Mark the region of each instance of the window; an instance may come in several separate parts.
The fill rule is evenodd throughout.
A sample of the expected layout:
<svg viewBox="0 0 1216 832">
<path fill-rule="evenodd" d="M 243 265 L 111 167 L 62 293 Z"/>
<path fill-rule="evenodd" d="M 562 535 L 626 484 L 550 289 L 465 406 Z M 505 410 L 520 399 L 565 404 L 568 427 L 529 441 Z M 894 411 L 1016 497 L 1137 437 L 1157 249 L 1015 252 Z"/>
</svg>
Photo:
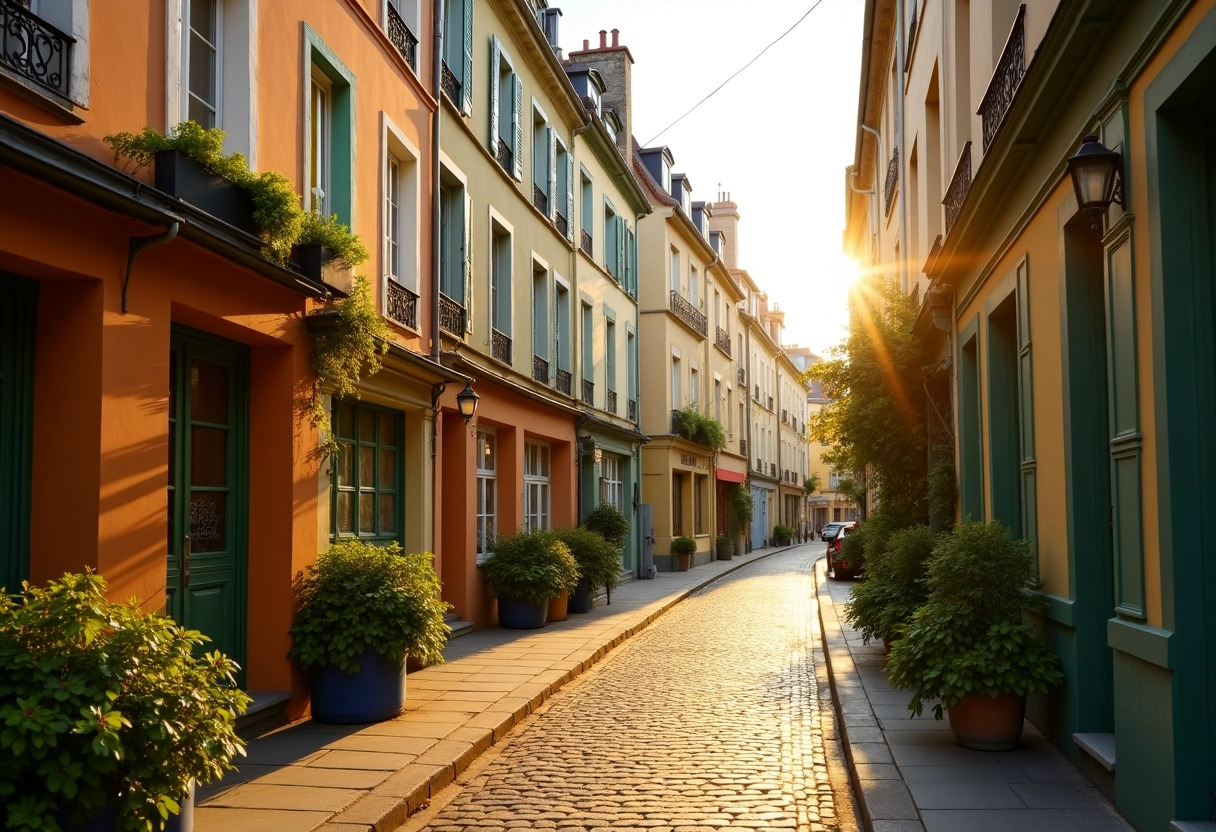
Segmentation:
<svg viewBox="0 0 1216 832">
<path fill-rule="evenodd" d="M 490 129 L 489 148 L 503 169 L 516 180 L 522 180 L 523 166 L 522 81 L 516 73 L 509 57 L 501 48 L 501 43 L 496 36 L 492 36 L 492 61 L 490 107 Z"/>
<path fill-rule="evenodd" d="M 556 182 L 553 193 L 557 203 L 554 207 L 553 218 L 558 232 L 572 241 L 574 228 L 573 219 L 573 161 L 572 156 L 563 144 L 554 137 L 554 170 Z"/>
<path fill-rule="evenodd" d="M 468 328 L 463 311 L 466 305 L 467 219 L 465 190 L 463 184 L 445 169 L 441 173 L 440 198 L 440 289 L 443 296 L 456 303 L 461 309 L 459 322 L 449 318 L 441 302 L 441 325 L 450 332 L 459 336 Z"/>
<path fill-rule="evenodd" d="M 681 383 L 680 376 L 681 370 L 679 357 L 673 356 L 671 368 L 671 410 L 678 410 L 682 408 L 681 397 Z"/>
<path fill-rule="evenodd" d="M 624 282 L 626 290 L 630 295 L 636 298 L 637 294 L 636 276 L 637 272 L 634 259 L 636 253 L 635 236 L 633 230 L 624 224 L 624 262 L 625 278 Z"/>
<path fill-rule="evenodd" d="M 534 206 L 547 218 L 552 219 L 555 207 L 555 193 L 556 181 L 555 174 L 556 154 L 555 137 L 544 114 L 537 106 L 533 108 L 532 153 L 532 198 Z"/>
<path fill-rule="evenodd" d="M 627 348 L 626 352 L 627 368 L 627 396 L 633 408 L 636 408 L 637 384 L 636 378 L 637 368 L 636 341 L 635 333 L 627 331 Z M 627 414 L 632 421 L 636 418 L 636 412 L 631 412 Z"/>
<path fill-rule="evenodd" d="M 570 379 L 570 372 L 572 368 L 572 344 L 570 295 L 568 287 L 555 280 L 555 306 L 556 340 L 557 386 L 559 391 L 571 396 Z"/>
<path fill-rule="evenodd" d="M 185 34 L 182 64 L 185 69 L 186 107 L 186 117 L 207 128 L 219 125 L 219 97 L 221 86 L 220 73 L 222 65 L 220 51 L 222 26 L 221 21 L 221 6 L 218 0 L 189 0 L 184 19 Z"/>
<path fill-rule="evenodd" d="M 829 490 L 834 491 L 838 490 L 840 483 L 840 477 L 838 473 L 834 471 L 831 471 L 829 477 Z"/>
<path fill-rule="evenodd" d="M 496 435 L 492 430 L 480 429 L 477 434 L 476 463 L 477 491 L 476 522 L 477 546 L 476 550 L 477 562 L 480 563 L 492 552 L 497 533 L 497 454 Z"/>
<path fill-rule="evenodd" d="M 471 114 L 473 7 L 474 0 L 444 0 L 444 25 L 441 87 L 443 92 L 456 107 L 466 114 Z"/>
<path fill-rule="evenodd" d="M 669 272 L 670 290 L 680 293 L 680 280 L 679 251 L 673 247 L 670 252 L 670 268 Z"/>
<path fill-rule="evenodd" d="M 620 261 L 621 257 L 621 237 L 620 220 L 609 201 L 605 199 L 604 212 L 604 254 L 605 268 L 611 276 L 620 281 L 622 274 Z"/>
<path fill-rule="evenodd" d="M 615 322 L 609 318 L 605 320 L 605 360 L 606 366 L 605 375 L 606 403 L 605 407 L 609 412 L 616 413 L 616 391 L 617 387 L 616 370 Z"/>
<path fill-rule="evenodd" d="M 309 182 L 309 209 L 328 217 L 331 212 L 329 197 L 330 187 L 330 154 L 332 123 L 331 106 L 331 83 L 319 71 L 314 69 L 310 87 Z"/>
<path fill-rule="evenodd" d="M 418 62 L 419 0 L 386 0 L 384 27 L 387 35 L 408 65 L 417 72 Z"/>
<path fill-rule="evenodd" d="M 672 481 L 672 532 L 673 536 L 683 536 L 683 483 L 684 475 L 680 474 L 673 474 Z"/>
<path fill-rule="evenodd" d="M 550 507 L 551 503 L 550 460 L 550 447 L 545 443 L 525 442 L 524 486 L 525 506 L 525 528 L 529 530 L 546 530 L 551 528 Z"/>
<path fill-rule="evenodd" d="M 511 363 L 510 337 L 512 332 L 512 241 L 510 232 L 497 221 L 491 219 L 490 284 L 490 310 L 492 334 L 492 353 L 496 359 Z"/>
<path fill-rule="evenodd" d="M 542 264 L 533 262 L 532 298 L 532 340 L 534 360 L 533 365 L 533 378 L 548 385 L 550 379 L 549 366 L 550 353 L 549 328 L 550 313 L 549 308 L 548 273 Z"/>
<path fill-rule="evenodd" d="M 384 221 L 385 239 L 385 274 L 399 281 L 401 274 L 401 226 L 400 222 L 401 186 L 401 166 L 398 160 L 390 154 L 386 161 Z"/>
<path fill-rule="evenodd" d="M 342 223 L 354 227 L 354 197 L 353 184 L 356 180 L 354 165 L 354 76 L 329 46 L 324 43 L 313 29 L 305 24 L 304 31 L 309 62 L 307 74 L 304 78 L 304 145 L 306 184 L 303 208 L 327 215 L 337 215 Z"/>
<path fill-rule="evenodd" d="M 700 308 L 698 269 L 690 263 L 689 278 L 688 299 L 694 308 Z"/>
<path fill-rule="evenodd" d="M 690 381 L 689 392 L 690 405 L 695 407 L 699 405 L 700 391 L 700 385 L 699 381 L 700 375 L 696 366 L 690 369 Z"/>
<path fill-rule="evenodd" d="M 694 534 L 699 535 L 707 534 L 705 526 L 705 507 L 706 477 L 701 475 L 693 475 L 693 482 Z"/>
<path fill-rule="evenodd" d="M 388 297 L 389 289 L 385 289 L 386 307 L 392 310 L 390 317 L 408 326 L 417 327 L 416 301 L 419 290 L 419 272 L 418 221 L 419 199 L 417 150 L 388 118 L 386 114 L 382 113 L 384 156 L 383 204 L 381 221 L 383 233 L 383 275 L 410 290 L 413 294 L 408 315 L 400 315 L 397 301 Z M 402 294 L 394 293 L 394 298 Z"/>
<path fill-rule="evenodd" d="M 601 463 L 600 502 L 606 502 L 624 512 L 624 500 L 622 476 L 622 461 L 620 457 L 605 455 Z"/>
<path fill-rule="evenodd" d="M 593 185 L 590 177 L 584 169 L 580 174 L 580 204 L 581 218 L 580 227 L 581 231 L 580 248 L 589 256 L 593 256 L 593 238 L 594 220 Z"/>
<path fill-rule="evenodd" d="M 332 495 L 331 531 L 332 537 L 358 537 L 385 544 L 401 538 L 400 517 L 403 504 L 401 483 L 402 414 L 358 402 L 337 401 L 334 408 L 334 431 L 340 447 L 338 460 L 331 475 Z"/>
<path fill-rule="evenodd" d="M 582 353 L 581 357 L 582 371 L 582 378 L 586 380 L 594 380 L 593 318 L 591 305 L 583 303 L 581 308 L 582 312 Z"/>
<path fill-rule="evenodd" d="M 714 394 L 713 417 L 721 423 L 722 386 L 720 380 L 714 379 Z"/>
</svg>

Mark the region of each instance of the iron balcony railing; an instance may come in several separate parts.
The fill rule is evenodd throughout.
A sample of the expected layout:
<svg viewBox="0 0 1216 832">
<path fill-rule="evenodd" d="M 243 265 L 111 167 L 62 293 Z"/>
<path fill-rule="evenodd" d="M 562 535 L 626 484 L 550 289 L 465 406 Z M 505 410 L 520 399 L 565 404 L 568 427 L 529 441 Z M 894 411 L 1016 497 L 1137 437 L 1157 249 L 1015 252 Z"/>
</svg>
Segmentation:
<svg viewBox="0 0 1216 832">
<path fill-rule="evenodd" d="M 387 18 L 388 22 L 387 33 L 390 39 L 408 65 L 416 70 L 416 48 L 418 43 L 417 39 L 391 3 L 387 7 Z"/>
<path fill-rule="evenodd" d="M 548 197 L 545 191 L 539 186 L 534 183 L 532 200 L 535 207 L 543 214 L 548 216 Z"/>
<path fill-rule="evenodd" d="M 679 436 L 682 419 L 682 411 L 673 409 L 671 412 L 671 433 Z"/>
<path fill-rule="evenodd" d="M 928 274 L 931 272 L 933 264 L 941 248 L 943 240 L 943 235 L 937 234 L 935 238 L 925 262 L 922 272 Z"/>
<path fill-rule="evenodd" d="M 636 421 L 637 417 L 637 400 L 632 398 L 627 400 L 627 418 L 631 421 Z"/>
<path fill-rule="evenodd" d="M 1024 26 L 1025 4 L 1021 4 L 1006 43 L 977 112 L 982 117 L 983 149 L 986 153 L 1016 95 L 1025 74 L 1025 41 Z"/>
<path fill-rule="evenodd" d="M 731 341 L 730 334 L 724 328 L 717 326 L 715 330 L 715 345 L 729 357 L 731 354 Z"/>
<path fill-rule="evenodd" d="M 390 277 L 386 281 L 385 314 L 389 319 L 402 326 L 413 329 L 417 329 L 417 302 L 419 296 L 399 283 L 394 278 Z"/>
<path fill-rule="evenodd" d="M 888 166 L 884 188 L 884 210 L 887 215 L 890 215 L 893 195 L 898 182 L 899 166 L 899 147 L 895 146 Z"/>
<path fill-rule="evenodd" d="M 568 220 L 561 212 L 557 211 L 554 215 L 554 224 L 557 231 L 564 237 L 568 237 L 569 231 Z"/>
<path fill-rule="evenodd" d="M 68 97 L 71 72 L 71 49 L 76 40 L 28 10 L 29 3 L 18 0 L 0 0 L 0 63 L 22 76 L 64 97 Z"/>
<path fill-rule="evenodd" d="M 458 109 L 462 104 L 462 84 L 455 74 L 444 60 L 441 67 L 441 90 Z"/>
<path fill-rule="evenodd" d="M 534 355 L 532 363 L 532 376 L 534 380 L 547 385 L 549 382 L 549 364 L 548 360 L 540 356 Z"/>
<path fill-rule="evenodd" d="M 707 337 L 708 329 L 707 318 L 676 290 L 672 289 L 670 293 L 669 309 L 677 318 L 703 337 Z"/>
<path fill-rule="evenodd" d="M 585 229 L 580 229 L 580 249 L 590 257 L 593 256 L 593 236 Z"/>
<path fill-rule="evenodd" d="M 615 390 L 608 389 L 606 392 L 606 399 L 605 410 L 610 413 L 616 414 L 617 410 L 617 394 Z"/>
<path fill-rule="evenodd" d="M 559 367 L 556 372 L 556 387 L 559 392 L 566 395 L 572 395 L 572 374 L 568 371 Z"/>
<path fill-rule="evenodd" d="M 465 309 L 462 305 L 441 293 L 439 315 L 441 329 L 462 338 L 466 327 L 464 321 Z"/>
<path fill-rule="evenodd" d="M 491 337 L 491 354 L 494 359 L 507 364 L 511 364 L 511 340 L 510 336 L 495 328 L 492 328 Z"/>
<path fill-rule="evenodd" d="M 581 392 L 581 399 L 585 404 L 594 405 L 594 383 L 590 380 L 586 379 L 582 379 Z"/>
<path fill-rule="evenodd" d="M 945 235 L 949 234 L 963 207 L 971 184 L 971 142 L 967 141 L 964 146 L 943 202 L 945 209 Z"/>
<path fill-rule="evenodd" d="M 506 141 L 500 137 L 497 143 L 496 154 L 496 160 L 503 170 L 509 174 L 513 174 L 514 168 L 514 154 L 512 149 Z"/>
</svg>

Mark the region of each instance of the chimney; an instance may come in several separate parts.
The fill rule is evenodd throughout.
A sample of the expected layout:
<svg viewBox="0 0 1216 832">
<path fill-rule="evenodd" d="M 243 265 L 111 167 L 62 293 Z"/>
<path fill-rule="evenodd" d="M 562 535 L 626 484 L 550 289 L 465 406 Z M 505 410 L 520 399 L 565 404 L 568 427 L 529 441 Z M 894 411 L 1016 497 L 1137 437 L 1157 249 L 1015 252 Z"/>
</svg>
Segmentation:
<svg viewBox="0 0 1216 832">
<path fill-rule="evenodd" d="M 619 29 L 615 28 L 611 30 L 612 38 L 612 48 L 619 48 Z"/>
<path fill-rule="evenodd" d="M 589 49 L 589 40 L 585 39 L 583 41 L 583 50 L 585 51 Z"/>
<path fill-rule="evenodd" d="M 730 200 L 730 192 L 720 192 L 720 200 L 711 206 L 712 213 L 709 218 L 709 227 L 711 232 L 721 232 L 723 239 L 722 251 L 720 255 L 724 265 L 731 269 L 739 268 L 738 261 L 738 228 L 740 217 L 736 204 Z"/>
<path fill-rule="evenodd" d="M 607 30 L 599 30 L 599 48 L 603 49 L 607 48 Z"/>
<path fill-rule="evenodd" d="M 624 159 L 630 160 L 632 152 L 631 68 L 634 60 L 627 47 L 620 44 L 619 30 L 613 28 L 611 46 L 608 42 L 608 30 L 600 30 L 600 47 L 591 50 L 588 40 L 583 40 L 583 50 L 569 53 L 567 57 L 570 62 L 585 65 L 598 71 L 604 82 L 605 88 L 602 99 L 603 110 L 613 109 L 621 123 L 621 129 L 617 135 L 617 146 Z"/>
</svg>

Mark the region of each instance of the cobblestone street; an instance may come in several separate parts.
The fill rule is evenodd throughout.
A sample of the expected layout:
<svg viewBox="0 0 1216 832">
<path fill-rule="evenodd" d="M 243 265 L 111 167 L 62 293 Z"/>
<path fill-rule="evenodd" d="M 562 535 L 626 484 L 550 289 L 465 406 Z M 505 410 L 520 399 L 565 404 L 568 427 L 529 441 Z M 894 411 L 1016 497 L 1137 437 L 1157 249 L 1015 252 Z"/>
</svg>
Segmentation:
<svg viewBox="0 0 1216 832">
<path fill-rule="evenodd" d="M 811 568 L 822 544 L 808 544 L 759 561 L 692 595 L 561 694 L 510 739 L 499 754 L 436 800 L 435 806 L 410 820 L 403 829 L 442 832 L 494 828 L 581 830 L 605 827 L 655 832 L 734 829 L 856 830 L 835 724 L 815 609 Z"/>
</svg>

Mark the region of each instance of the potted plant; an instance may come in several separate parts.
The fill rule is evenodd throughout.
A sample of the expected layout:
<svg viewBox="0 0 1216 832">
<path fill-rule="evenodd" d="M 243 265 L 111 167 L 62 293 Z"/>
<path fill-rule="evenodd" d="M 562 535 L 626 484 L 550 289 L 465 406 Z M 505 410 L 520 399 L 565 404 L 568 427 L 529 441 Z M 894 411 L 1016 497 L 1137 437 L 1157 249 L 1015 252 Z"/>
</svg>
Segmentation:
<svg viewBox="0 0 1216 832">
<path fill-rule="evenodd" d="M 288 655 L 310 674 L 313 717 L 319 721 L 342 724 L 376 722 L 397 716 L 405 705 L 407 655 L 428 664 L 440 664 L 449 629 L 443 618 L 449 606 L 439 598 L 440 583 L 433 568 L 431 554 L 403 554 L 399 543 L 382 548 L 360 540 L 343 540 L 332 544 L 298 582 L 298 612 L 290 633 L 294 641 Z"/>
<path fill-rule="evenodd" d="M 918 608 L 891 649 L 888 661 L 892 685 L 912 692 L 909 710 L 919 716 L 925 701 L 935 699 L 934 714 L 940 720 L 944 710 L 949 714 L 951 727 L 961 744 L 979 750 L 1007 750 L 1017 746 L 1022 730 L 1027 694 L 1044 693 L 1063 680 L 1057 655 L 1036 639 L 1022 612 L 1041 606 L 1042 597 L 1028 591 L 1035 583 L 1032 558 L 1025 541 L 1014 540 L 1000 523 L 965 522 L 937 542 L 928 563 L 928 600 Z"/>
<path fill-rule="evenodd" d="M 122 830 L 161 829 L 172 816 L 192 813 L 192 785 L 219 779 L 245 747 L 235 733 L 235 721 L 251 700 L 235 686 L 237 664 L 218 653 L 198 650 L 207 638 L 160 615 L 143 613 L 135 604 L 108 601 L 105 581 L 95 573 L 67 574 L 41 588 L 25 583 L 20 593 L 10 596 L 0 591 L 0 770 L 0 818 L 7 828 L 35 829 L 92 827 Z"/>
<path fill-rule="evenodd" d="M 874 550 L 867 544 L 867 580 L 853 588 L 845 612 L 845 620 L 862 634 L 864 644 L 878 638 L 888 647 L 921 604 L 928 599 L 925 570 L 927 562 L 937 541 L 937 535 L 926 526 L 917 526 L 894 533 L 888 540 L 885 548 Z M 867 542 L 873 527 L 867 524 L 865 533 Z"/>
<path fill-rule="evenodd" d="M 773 529 L 773 535 L 776 545 L 789 545 L 796 531 L 790 526 L 782 524 L 776 524 Z"/>
<path fill-rule="evenodd" d="M 716 556 L 718 560 L 731 560 L 735 552 L 735 545 L 733 540 L 726 536 L 718 536 L 715 541 L 716 551 Z"/>
<path fill-rule="evenodd" d="M 315 212 L 304 212 L 300 232 L 291 250 L 291 258 L 306 277 L 332 285 L 344 292 L 348 292 L 353 282 L 352 269 L 368 259 L 368 252 L 358 236 L 352 233 L 347 225 L 341 222 L 336 215 L 323 216 Z"/>
<path fill-rule="evenodd" d="M 697 551 L 697 544 L 694 538 L 685 536 L 677 536 L 671 541 L 670 548 L 671 555 L 678 566 L 678 571 L 687 571 L 690 567 L 691 556 Z"/>
<path fill-rule="evenodd" d="M 511 536 L 500 536 L 496 539 L 494 553 L 487 558 L 484 564 L 487 578 L 498 601 L 498 619 L 501 626 L 517 629 L 531 629 L 543 627 L 546 622 L 549 600 L 564 590 L 568 591 L 578 584 L 578 567 L 568 547 L 550 531 L 536 530 L 522 530 Z"/>
<path fill-rule="evenodd" d="M 592 605 L 592 593 L 600 586 L 610 590 L 618 584 L 620 572 L 620 550 L 600 534 L 588 528 L 575 527 L 555 529 L 553 535 L 566 545 L 577 564 L 578 578 L 569 600 L 569 612 L 584 613 L 589 611 Z"/>
<path fill-rule="evenodd" d="M 740 551 L 746 551 L 746 542 L 748 538 L 748 531 L 752 522 L 754 510 L 754 502 L 749 488 L 745 485 L 741 485 L 735 490 L 732 500 L 732 505 L 736 523 L 737 533 L 741 539 L 739 547 Z"/>
</svg>

